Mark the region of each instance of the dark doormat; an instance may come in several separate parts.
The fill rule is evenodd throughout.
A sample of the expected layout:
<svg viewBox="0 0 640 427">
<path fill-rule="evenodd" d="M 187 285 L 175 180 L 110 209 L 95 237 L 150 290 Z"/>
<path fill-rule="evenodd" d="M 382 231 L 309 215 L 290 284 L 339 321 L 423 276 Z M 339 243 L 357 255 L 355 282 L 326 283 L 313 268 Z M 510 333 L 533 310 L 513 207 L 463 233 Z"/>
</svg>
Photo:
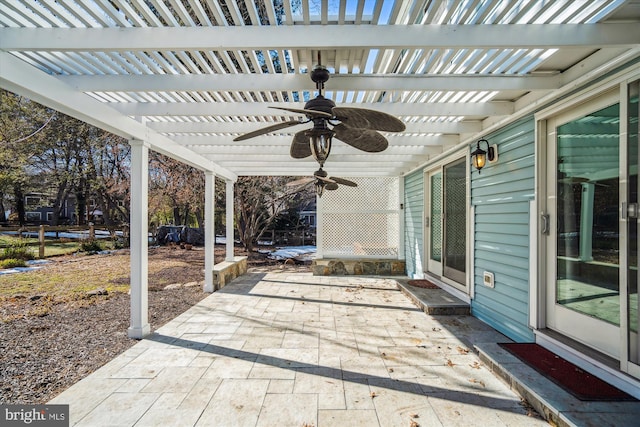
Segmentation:
<svg viewBox="0 0 640 427">
<path fill-rule="evenodd" d="M 636 401 L 634 397 L 590 374 L 577 366 L 546 349 L 534 343 L 500 343 L 500 345 L 511 353 L 578 399 L 584 401 Z"/>
<path fill-rule="evenodd" d="M 427 280 L 410 280 L 407 282 L 409 285 L 421 288 L 434 289 L 440 289 L 438 286 Z"/>
</svg>

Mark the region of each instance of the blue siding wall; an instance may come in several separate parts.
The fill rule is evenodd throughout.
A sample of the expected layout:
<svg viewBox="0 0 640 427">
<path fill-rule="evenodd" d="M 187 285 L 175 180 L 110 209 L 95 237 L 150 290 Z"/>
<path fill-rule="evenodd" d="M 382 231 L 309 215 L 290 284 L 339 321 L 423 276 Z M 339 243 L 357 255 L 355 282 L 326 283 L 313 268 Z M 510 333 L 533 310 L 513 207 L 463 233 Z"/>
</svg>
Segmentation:
<svg viewBox="0 0 640 427">
<path fill-rule="evenodd" d="M 529 218 L 530 202 L 534 197 L 534 127 L 534 117 L 528 117 L 486 137 L 490 144 L 498 144 L 499 162 L 488 166 L 480 173 L 474 169 L 471 174 L 471 199 L 475 209 L 475 236 L 474 273 L 475 293 L 471 308 L 474 315 L 515 341 L 534 341 L 533 332 L 528 328 L 529 282 Z M 495 273 L 495 289 L 483 285 L 483 271 Z"/>
<path fill-rule="evenodd" d="M 423 274 L 422 261 L 424 257 L 423 237 L 424 197 L 424 184 L 423 171 L 421 170 L 405 176 L 404 189 L 405 193 L 404 198 L 404 209 L 405 233 L 404 240 L 407 275 L 412 278 Z"/>
</svg>

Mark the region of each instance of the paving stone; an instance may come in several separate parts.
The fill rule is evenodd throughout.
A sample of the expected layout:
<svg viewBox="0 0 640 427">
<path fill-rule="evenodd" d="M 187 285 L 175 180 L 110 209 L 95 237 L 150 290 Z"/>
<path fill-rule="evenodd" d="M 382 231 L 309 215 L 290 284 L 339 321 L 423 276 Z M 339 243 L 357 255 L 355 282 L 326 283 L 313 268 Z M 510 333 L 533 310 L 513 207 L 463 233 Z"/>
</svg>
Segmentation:
<svg viewBox="0 0 640 427">
<path fill-rule="evenodd" d="M 318 427 L 354 426 L 363 426 L 372 427 L 379 426 L 377 415 L 375 410 L 319 410 L 318 415 Z"/>
<path fill-rule="evenodd" d="M 184 409 L 179 409 L 180 403 L 185 397 L 186 393 L 163 393 L 146 412 L 136 424 L 136 427 L 156 427 L 162 425 L 168 426 L 171 425 L 194 425 L 202 413 L 202 409 L 196 411 L 192 408 Z"/>
<path fill-rule="evenodd" d="M 318 403 L 318 394 L 267 394 L 264 400 L 260 414 L 256 426 L 257 427 L 305 426 L 303 425 L 313 426 L 317 425 Z"/>
<path fill-rule="evenodd" d="M 165 369 L 152 379 L 148 383 L 141 391 L 143 393 L 154 392 L 159 393 L 169 391 L 178 393 L 182 392 L 186 393 L 191 390 L 207 369 L 202 367 L 172 367 Z"/>
<path fill-rule="evenodd" d="M 111 426 L 130 426 L 137 422 L 153 404 L 159 397 L 160 393 L 112 393 L 84 417 L 80 421 L 76 426 L 93 426 L 105 424 L 105 420 Z"/>
<path fill-rule="evenodd" d="M 204 378 L 220 378 L 224 379 L 229 378 L 247 378 L 253 367 L 253 360 L 246 360 L 230 357 L 220 357 L 215 359 L 202 376 Z"/>
<path fill-rule="evenodd" d="M 244 380 L 234 379 L 224 379 L 206 407 L 196 425 L 199 426 L 255 426 L 258 419 L 267 390 L 269 384 L 269 380 L 256 379 L 248 379 Z"/>
<path fill-rule="evenodd" d="M 287 379 L 271 379 L 267 392 L 273 394 L 289 394 L 293 392 L 294 382 L 293 378 L 289 380 Z M 295 379 L 295 373 L 294 376 Z"/>
</svg>

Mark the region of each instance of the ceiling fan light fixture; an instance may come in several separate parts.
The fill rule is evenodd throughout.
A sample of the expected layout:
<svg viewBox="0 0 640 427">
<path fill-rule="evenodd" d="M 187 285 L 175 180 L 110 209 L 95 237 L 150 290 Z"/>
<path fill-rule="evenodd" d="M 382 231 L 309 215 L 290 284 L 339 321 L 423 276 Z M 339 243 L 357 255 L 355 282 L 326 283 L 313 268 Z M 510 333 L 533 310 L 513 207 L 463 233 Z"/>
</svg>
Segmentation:
<svg viewBox="0 0 640 427">
<path fill-rule="evenodd" d="M 312 154 L 315 160 L 322 166 L 329 156 L 334 132 L 328 129 L 322 130 L 312 129 L 314 130 L 309 131 L 308 135 L 310 139 L 310 146 Z"/>
<path fill-rule="evenodd" d="M 318 179 L 317 178 L 314 185 L 315 187 L 316 193 L 318 197 L 321 197 L 323 193 L 325 184 L 324 183 L 324 182 Z"/>
</svg>

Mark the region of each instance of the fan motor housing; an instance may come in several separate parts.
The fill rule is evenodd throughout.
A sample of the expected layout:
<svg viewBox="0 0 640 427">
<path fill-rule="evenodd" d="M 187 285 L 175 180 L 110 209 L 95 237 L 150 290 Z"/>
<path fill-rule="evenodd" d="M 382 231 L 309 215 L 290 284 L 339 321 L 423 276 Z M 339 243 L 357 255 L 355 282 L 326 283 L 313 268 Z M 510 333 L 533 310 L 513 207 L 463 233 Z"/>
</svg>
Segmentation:
<svg viewBox="0 0 640 427">
<path fill-rule="evenodd" d="M 333 114 L 332 109 L 337 105 L 331 100 L 326 98 L 319 94 L 317 97 L 308 101 L 305 105 L 304 109 L 318 111 L 330 114 Z"/>
</svg>

